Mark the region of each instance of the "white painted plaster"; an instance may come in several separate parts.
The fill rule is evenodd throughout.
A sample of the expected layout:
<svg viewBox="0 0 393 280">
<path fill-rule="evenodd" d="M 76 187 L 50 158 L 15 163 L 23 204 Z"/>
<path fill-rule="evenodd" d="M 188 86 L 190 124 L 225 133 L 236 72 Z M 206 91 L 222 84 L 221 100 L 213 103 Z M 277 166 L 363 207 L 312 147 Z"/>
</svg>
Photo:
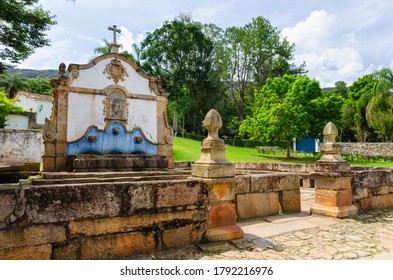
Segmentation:
<svg viewBox="0 0 393 280">
<path fill-rule="evenodd" d="M 29 118 L 28 116 L 20 115 L 8 115 L 7 117 L 6 115 L 5 129 L 16 129 L 27 130 L 29 127 Z"/>
<path fill-rule="evenodd" d="M 156 101 L 143 100 L 137 99 L 127 99 L 129 116 L 128 121 L 127 128 L 130 132 L 136 127 L 141 128 L 147 139 L 155 144 L 157 143 L 157 105 Z"/>
<path fill-rule="evenodd" d="M 27 163 L 34 163 L 41 162 L 41 157 L 43 153 L 44 148 L 43 146 L 42 133 L 39 131 L 14 130 L 0 129 L 0 165 L 15 165 Z"/>
<path fill-rule="evenodd" d="M 83 94 L 74 93 L 70 92 L 68 96 L 68 110 L 67 123 L 68 127 L 67 132 L 67 141 L 69 142 L 77 140 L 81 138 L 85 133 L 89 127 L 94 125 L 98 127 L 98 129 L 105 129 L 104 102 L 105 96 L 101 95 Z"/>
<path fill-rule="evenodd" d="M 107 78 L 108 74 L 104 73 L 106 66 L 110 63 L 113 58 L 109 58 L 98 62 L 93 68 L 79 70 L 79 77 L 72 81 L 71 86 L 87 88 L 99 89 L 103 89 L 110 85 L 113 85 L 114 83 L 113 79 Z M 127 69 L 128 77 L 125 77 L 125 81 L 119 81 L 117 85 L 124 87 L 129 93 L 150 96 L 155 96 L 154 92 L 150 89 L 149 84 L 149 80 L 139 75 L 127 62 L 121 61 L 121 64 Z"/>
<path fill-rule="evenodd" d="M 15 104 L 20 107 L 24 110 L 24 111 L 37 113 L 36 120 L 37 124 L 41 124 L 41 125 L 45 124 L 45 118 L 50 118 L 52 109 L 52 101 L 46 100 L 39 100 L 32 98 L 26 97 L 25 95 L 21 95 L 18 97 L 19 101 Z"/>
</svg>

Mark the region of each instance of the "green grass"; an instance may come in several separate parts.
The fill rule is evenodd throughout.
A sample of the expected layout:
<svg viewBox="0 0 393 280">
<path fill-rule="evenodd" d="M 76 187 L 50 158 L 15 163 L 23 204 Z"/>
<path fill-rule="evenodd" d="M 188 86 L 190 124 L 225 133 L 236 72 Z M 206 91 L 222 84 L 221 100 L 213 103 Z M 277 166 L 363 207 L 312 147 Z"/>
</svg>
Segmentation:
<svg viewBox="0 0 393 280">
<path fill-rule="evenodd" d="M 226 156 L 229 161 L 234 162 L 255 162 L 285 164 L 294 163 L 313 164 L 320 158 L 309 155 L 301 154 L 293 154 L 290 159 L 287 159 L 285 153 L 265 154 L 260 153 L 254 148 L 245 148 L 226 145 Z M 173 148 L 174 157 L 175 161 L 195 161 L 199 159 L 200 153 L 201 142 L 180 137 L 175 137 Z M 393 162 L 375 161 L 363 161 L 357 160 L 355 161 L 349 161 L 350 164 L 356 166 L 385 167 L 393 167 Z"/>
</svg>

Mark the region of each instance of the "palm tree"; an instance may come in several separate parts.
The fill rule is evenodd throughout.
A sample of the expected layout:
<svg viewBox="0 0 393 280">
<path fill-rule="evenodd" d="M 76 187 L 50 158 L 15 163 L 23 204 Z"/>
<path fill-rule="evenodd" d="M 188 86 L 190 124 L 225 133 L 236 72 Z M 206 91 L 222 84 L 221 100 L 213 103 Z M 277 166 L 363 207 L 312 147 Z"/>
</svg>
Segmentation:
<svg viewBox="0 0 393 280">
<path fill-rule="evenodd" d="M 389 68 L 385 68 L 373 74 L 377 82 L 373 89 L 369 91 L 367 98 L 368 100 L 366 108 L 366 118 L 369 126 L 375 129 L 381 139 L 385 141 L 393 142 L 393 70 Z"/>
<path fill-rule="evenodd" d="M 29 90 L 29 85 L 20 77 L 24 74 L 20 72 L 19 72 L 12 75 L 7 72 L 0 74 L 0 86 L 4 87 L 5 88 L 5 92 L 10 100 L 11 99 L 12 99 L 18 91 L 25 90 Z"/>
</svg>

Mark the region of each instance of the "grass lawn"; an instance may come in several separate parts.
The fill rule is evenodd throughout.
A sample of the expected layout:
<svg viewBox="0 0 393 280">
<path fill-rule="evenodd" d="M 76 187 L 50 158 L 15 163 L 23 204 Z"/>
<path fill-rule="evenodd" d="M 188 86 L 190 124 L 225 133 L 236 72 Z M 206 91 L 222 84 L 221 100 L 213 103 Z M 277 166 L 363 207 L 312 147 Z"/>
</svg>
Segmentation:
<svg viewBox="0 0 393 280">
<path fill-rule="evenodd" d="M 255 148 L 251 148 L 233 147 L 226 144 L 226 155 L 228 160 L 232 162 L 252 162 L 275 163 L 294 163 L 313 164 L 320 158 L 309 155 L 301 154 L 295 154 L 288 160 L 285 153 L 267 154 L 258 153 Z M 175 161 L 195 161 L 199 159 L 200 153 L 201 142 L 176 136 L 174 139 L 173 152 Z M 385 167 L 393 167 L 393 162 L 375 161 L 362 161 L 356 160 L 354 161 L 349 161 L 350 164 L 356 166 Z"/>
</svg>

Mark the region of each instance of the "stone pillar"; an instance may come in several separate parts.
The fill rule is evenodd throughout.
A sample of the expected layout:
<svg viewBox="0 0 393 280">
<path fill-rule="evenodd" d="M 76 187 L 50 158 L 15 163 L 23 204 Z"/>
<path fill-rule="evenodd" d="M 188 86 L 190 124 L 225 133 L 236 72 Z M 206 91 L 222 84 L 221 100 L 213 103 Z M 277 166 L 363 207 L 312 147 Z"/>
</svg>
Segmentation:
<svg viewBox="0 0 393 280">
<path fill-rule="evenodd" d="M 216 111 L 212 109 L 207 114 L 204 120 L 204 124 L 208 132 L 208 137 L 202 141 L 201 154 L 201 158 L 192 165 L 192 176 L 202 178 L 208 193 L 208 200 L 207 204 L 208 214 L 206 237 L 210 242 L 228 240 L 243 238 L 243 231 L 236 223 L 237 219 L 235 199 L 235 189 L 237 186 L 237 181 L 235 177 L 236 173 L 236 169 L 234 165 L 225 158 L 225 145 L 223 140 L 218 137 L 218 132 L 222 125 L 222 120 L 220 114 Z"/>
<path fill-rule="evenodd" d="M 325 127 L 323 133 L 327 140 L 327 141 L 322 147 L 321 151 L 323 156 L 315 165 L 315 170 L 310 174 L 315 183 L 315 202 L 310 210 L 312 214 L 319 214 L 339 218 L 346 217 L 357 214 L 357 208 L 352 203 L 352 193 L 351 182 L 352 176 L 350 164 L 341 158 L 341 149 L 340 145 L 336 143 L 335 139 L 339 132 L 333 123 L 329 122 Z"/>
</svg>

